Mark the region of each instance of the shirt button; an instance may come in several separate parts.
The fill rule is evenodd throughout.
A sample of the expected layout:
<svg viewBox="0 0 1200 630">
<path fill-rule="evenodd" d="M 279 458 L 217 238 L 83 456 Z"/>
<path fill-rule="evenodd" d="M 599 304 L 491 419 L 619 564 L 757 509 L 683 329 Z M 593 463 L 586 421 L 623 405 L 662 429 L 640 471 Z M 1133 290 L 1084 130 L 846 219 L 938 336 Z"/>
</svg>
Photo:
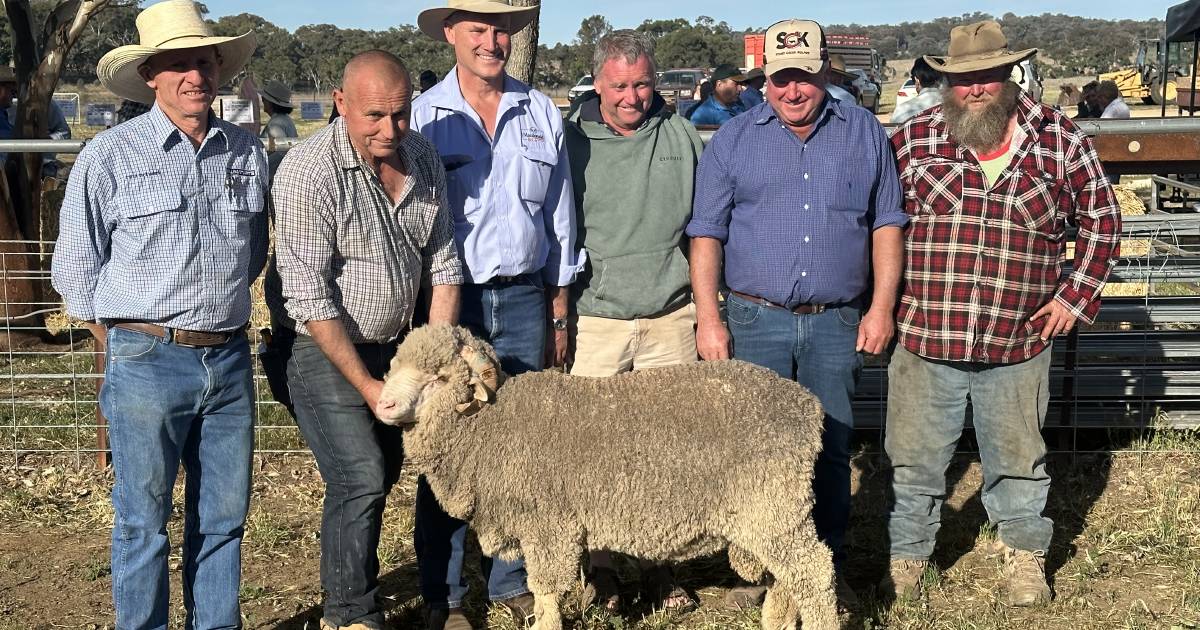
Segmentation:
<svg viewBox="0 0 1200 630">
<path fill-rule="evenodd" d="M 809 179 L 809 175 L 808 173 L 804 173 L 804 179 Z"/>
<path fill-rule="evenodd" d="M 801 273 L 802 278 L 807 276 L 807 272 L 805 271 Z"/>
<path fill-rule="evenodd" d="M 805 236 L 803 240 L 804 240 L 805 244 L 806 243 L 810 242 L 810 237 L 806 236 Z"/>
<path fill-rule="evenodd" d="M 809 204 L 804 204 L 804 209 L 807 210 L 811 207 L 810 206 Z"/>
</svg>

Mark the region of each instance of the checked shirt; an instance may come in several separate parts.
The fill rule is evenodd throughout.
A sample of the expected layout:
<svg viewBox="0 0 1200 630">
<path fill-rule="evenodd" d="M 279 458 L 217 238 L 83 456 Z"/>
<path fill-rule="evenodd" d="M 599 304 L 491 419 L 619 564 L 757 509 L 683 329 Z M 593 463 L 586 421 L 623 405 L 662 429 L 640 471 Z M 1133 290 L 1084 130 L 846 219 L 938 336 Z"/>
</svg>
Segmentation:
<svg viewBox="0 0 1200 630">
<path fill-rule="evenodd" d="M 1031 315 L 1054 298 L 1084 322 L 1092 323 L 1098 310 L 1101 290 L 1119 252 L 1120 210 L 1090 139 L 1060 112 L 1036 103 L 1022 92 L 1018 105 L 1013 160 L 989 187 L 975 155 L 949 138 L 941 106 L 912 118 L 891 137 L 897 154 L 905 210 L 912 219 L 906 232 L 904 285 L 897 316 L 898 340 L 908 350 L 928 359 L 988 363 L 1015 363 L 1034 357 L 1049 345 L 1038 337 L 1045 321 L 1031 322 Z M 1065 274 L 1066 232 L 1068 222 L 1078 226 L 1073 271 Z"/>
</svg>

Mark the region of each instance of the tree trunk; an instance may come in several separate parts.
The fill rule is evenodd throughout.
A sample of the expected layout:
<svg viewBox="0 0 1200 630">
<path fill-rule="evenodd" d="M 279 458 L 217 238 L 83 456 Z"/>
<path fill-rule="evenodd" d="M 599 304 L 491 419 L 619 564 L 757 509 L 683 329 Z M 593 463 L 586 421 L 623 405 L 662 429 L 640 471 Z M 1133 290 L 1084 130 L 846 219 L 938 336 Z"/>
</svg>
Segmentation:
<svg viewBox="0 0 1200 630">
<path fill-rule="evenodd" d="M 13 29 L 13 58 L 19 87 L 17 116 L 14 126 L 14 137 L 32 139 L 47 138 L 51 100 L 68 53 L 82 34 L 90 18 L 107 6 L 111 0 L 67 0 L 59 4 L 49 15 L 42 31 L 42 42 L 35 40 L 30 0 L 1 0 Z M 42 155 L 38 153 L 16 154 L 16 177 L 9 191 L 9 207 L 4 208 L 5 216 L 0 217 L 0 240 L 41 240 L 53 238 L 57 235 L 42 234 Z M 25 303 L 45 302 L 46 286 L 32 281 L 33 274 L 21 274 L 16 280 L 10 275 L 3 280 L 11 295 L 29 295 L 32 299 L 21 299 Z M 42 264 L 37 245 L 22 246 L 29 256 L 22 263 L 9 265 L 7 269 L 21 268 L 31 270 L 40 269 Z M 27 322 L 32 326 L 41 322 Z"/>
<path fill-rule="evenodd" d="M 533 85 L 535 77 L 539 32 L 540 10 L 540 0 L 512 0 L 512 6 L 532 6 L 539 7 L 537 16 L 530 24 L 514 35 L 512 39 L 510 59 L 506 67 L 507 72 L 515 78 L 528 84 Z"/>
</svg>

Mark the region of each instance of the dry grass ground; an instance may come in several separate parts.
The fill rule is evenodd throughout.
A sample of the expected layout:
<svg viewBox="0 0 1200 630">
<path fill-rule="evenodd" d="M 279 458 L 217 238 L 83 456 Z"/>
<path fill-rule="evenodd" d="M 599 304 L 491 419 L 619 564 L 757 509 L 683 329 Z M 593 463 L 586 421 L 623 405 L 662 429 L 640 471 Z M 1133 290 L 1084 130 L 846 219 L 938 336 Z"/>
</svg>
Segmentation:
<svg viewBox="0 0 1200 630">
<path fill-rule="evenodd" d="M 886 565 L 883 513 L 886 470 L 879 456 L 863 454 L 855 458 L 855 510 L 852 523 L 850 581 L 863 597 L 864 611 L 846 620 L 847 628 L 945 629 L 1200 628 L 1200 435 L 1164 432 L 1121 445 L 1140 452 L 1053 457 L 1051 464 L 1055 476 L 1049 513 L 1056 523 L 1055 543 L 1049 559 L 1058 599 L 1042 608 L 1013 610 L 1001 605 L 1002 587 L 995 562 L 985 557 L 984 549 L 994 537 L 979 499 L 980 470 L 974 459 L 966 455 L 950 468 L 951 490 L 935 560 L 945 571 L 928 576 L 929 598 L 923 603 L 890 608 L 874 599 L 874 586 Z M 108 495 L 111 475 L 63 466 L 52 460 L 28 460 L 0 471 L 0 628 L 111 628 L 109 533 L 112 517 Z M 244 553 L 243 611 L 246 628 L 315 629 L 320 610 L 318 566 L 322 486 L 310 457 L 273 456 L 258 458 Z M 703 600 L 700 608 L 682 616 L 654 612 L 631 591 L 626 593 L 631 605 L 623 618 L 568 606 L 568 627 L 578 630 L 683 629 L 757 629 L 758 610 L 732 611 L 721 607 L 721 597 L 734 578 L 721 557 L 689 563 L 678 570 L 681 580 Z M 383 569 L 382 590 L 389 620 L 398 629 L 422 627 L 412 539 L 413 478 L 404 478 L 390 499 L 379 553 Z M 479 622 L 487 613 L 475 574 L 468 612 Z M 516 626 L 497 611 L 488 617 L 492 627 L 509 630 Z M 172 584 L 178 592 L 178 547 L 174 548 Z M 170 527 L 173 541 L 179 541 L 179 510 Z M 177 593 L 172 626 L 182 623 Z M 635 582 L 632 562 L 623 569 L 628 582 Z"/>
</svg>

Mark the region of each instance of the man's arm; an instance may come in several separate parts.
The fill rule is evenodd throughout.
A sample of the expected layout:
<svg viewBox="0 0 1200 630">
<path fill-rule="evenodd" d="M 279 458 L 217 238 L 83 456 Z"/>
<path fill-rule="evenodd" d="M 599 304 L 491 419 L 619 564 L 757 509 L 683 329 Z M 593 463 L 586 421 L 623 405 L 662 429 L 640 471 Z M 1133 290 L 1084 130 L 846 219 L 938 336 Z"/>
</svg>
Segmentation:
<svg viewBox="0 0 1200 630">
<path fill-rule="evenodd" d="M 552 322 L 556 319 L 568 319 L 568 305 L 569 287 L 563 286 L 548 286 L 546 290 L 547 318 L 547 341 L 545 348 L 544 367 L 561 367 L 566 364 L 568 353 L 569 337 L 567 329 L 559 330 L 553 327 Z"/>
<path fill-rule="evenodd" d="M 856 351 L 864 351 L 870 354 L 881 354 L 890 342 L 894 334 L 894 313 L 903 263 L 903 233 L 901 227 L 887 226 L 874 231 L 872 235 L 872 267 L 874 286 L 870 307 L 862 319 L 856 345 Z"/>
<path fill-rule="evenodd" d="M 310 320 L 303 323 L 315 343 L 349 383 L 361 394 L 369 409 L 374 410 L 377 405 L 384 383 L 371 376 L 350 339 L 343 325 L 339 319 L 328 320 Z"/>
<path fill-rule="evenodd" d="M 460 305 L 460 285 L 433 285 L 431 292 L 428 320 L 428 324 L 446 324 L 457 325 Z"/>
<path fill-rule="evenodd" d="M 696 340 L 698 352 L 703 360 L 717 360 L 731 358 L 730 333 L 720 318 L 718 298 L 720 270 L 723 254 L 723 245 L 718 239 L 707 237 L 693 237 L 690 242 L 690 273 L 696 310 L 697 324 Z"/>
<path fill-rule="evenodd" d="M 70 176 L 60 211 L 60 226 L 54 254 L 51 261 L 52 285 L 63 298 L 69 315 L 85 322 L 95 322 L 94 302 L 96 286 L 100 272 L 109 259 L 111 226 L 102 212 L 116 192 L 115 180 L 104 167 L 103 158 L 98 158 L 94 147 L 89 147 L 80 154 Z M 104 338 L 103 327 L 94 323 L 89 327 L 99 340 Z"/>
</svg>

